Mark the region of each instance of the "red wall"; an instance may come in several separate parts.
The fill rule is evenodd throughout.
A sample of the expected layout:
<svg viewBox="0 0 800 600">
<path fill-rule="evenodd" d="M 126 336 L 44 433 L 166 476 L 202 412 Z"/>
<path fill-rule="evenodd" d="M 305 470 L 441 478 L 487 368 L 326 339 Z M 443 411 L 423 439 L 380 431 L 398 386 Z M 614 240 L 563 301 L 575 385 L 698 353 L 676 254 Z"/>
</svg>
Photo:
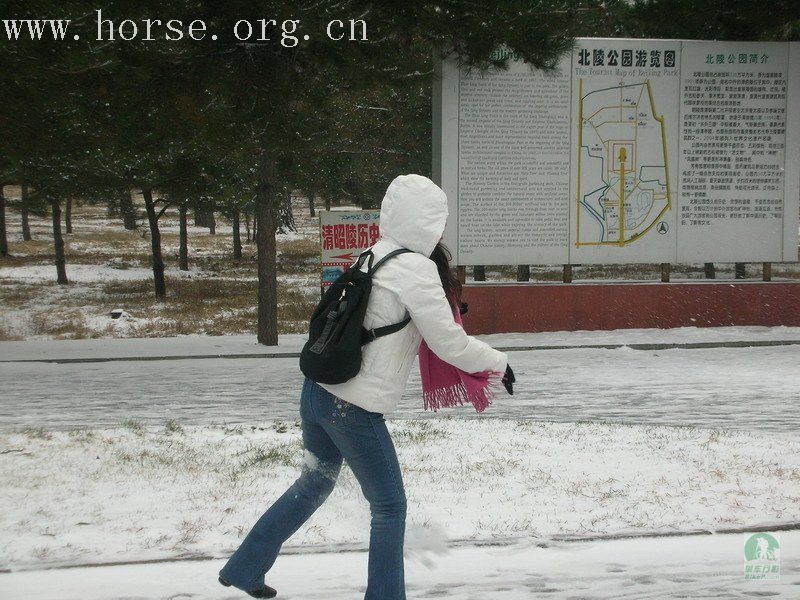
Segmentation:
<svg viewBox="0 0 800 600">
<path fill-rule="evenodd" d="M 469 303 L 468 313 L 464 315 L 465 330 L 471 334 L 584 330 L 606 330 L 626 328 L 666 328 L 686 326 L 773 325 L 800 326 L 800 283 L 772 282 L 705 282 L 701 283 L 642 283 L 620 284 L 589 283 L 567 284 L 521 284 L 465 285 L 462 300 Z"/>
</svg>

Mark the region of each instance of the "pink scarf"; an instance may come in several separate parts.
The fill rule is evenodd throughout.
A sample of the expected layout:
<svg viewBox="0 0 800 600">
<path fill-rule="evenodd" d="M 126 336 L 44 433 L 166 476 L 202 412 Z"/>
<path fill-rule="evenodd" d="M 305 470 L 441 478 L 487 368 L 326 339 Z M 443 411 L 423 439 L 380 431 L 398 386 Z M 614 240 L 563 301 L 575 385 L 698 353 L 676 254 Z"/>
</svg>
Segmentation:
<svg viewBox="0 0 800 600">
<path fill-rule="evenodd" d="M 495 388 L 499 385 L 489 377 L 493 374 L 503 377 L 503 373 L 495 371 L 483 371 L 472 374 L 463 371 L 444 361 L 434 354 L 423 339 L 420 345 L 419 352 L 419 361 L 424 403 L 424 409 L 430 409 L 436 412 L 439 408 L 462 405 L 466 402 L 472 403 L 477 413 L 483 412 L 495 397 Z M 463 326 L 459 308 L 454 308 L 454 318 L 458 324 Z"/>
</svg>

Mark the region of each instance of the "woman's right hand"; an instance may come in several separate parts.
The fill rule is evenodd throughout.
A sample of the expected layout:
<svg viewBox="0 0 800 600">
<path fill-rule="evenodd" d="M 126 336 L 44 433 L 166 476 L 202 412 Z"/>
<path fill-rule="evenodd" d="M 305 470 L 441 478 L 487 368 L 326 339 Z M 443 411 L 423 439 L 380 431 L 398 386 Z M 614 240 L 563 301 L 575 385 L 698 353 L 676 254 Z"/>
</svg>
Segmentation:
<svg viewBox="0 0 800 600">
<path fill-rule="evenodd" d="M 515 381 L 515 377 L 512 369 L 508 363 L 506 369 L 504 376 L 501 381 L 510 395 L 513 395 L 513 384 Z"/>
</svg>

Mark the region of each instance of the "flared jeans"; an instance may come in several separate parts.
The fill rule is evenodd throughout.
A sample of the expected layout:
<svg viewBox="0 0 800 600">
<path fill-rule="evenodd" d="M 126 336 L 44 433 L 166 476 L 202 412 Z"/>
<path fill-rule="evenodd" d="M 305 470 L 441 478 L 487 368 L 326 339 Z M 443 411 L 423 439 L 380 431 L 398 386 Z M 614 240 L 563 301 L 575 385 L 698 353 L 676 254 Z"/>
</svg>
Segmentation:
<svg viewBox="0 0 800 600">
<path fill-rule="evenodd" d="M 394 446 L 382 414 L 369 411 L 341 400 L 307 377 L 303 384 L 300 409 L 304 457 L 300 476 L 259 519 L 220 572 L 221 577 L 241 590 L 256 590 L 264 585 L 265 575 L 273 565 L 283 543 L 305 523 L 333 490 L 343 460 L 347 461 L 369 503 L 371 515 L 371 523 L 366 600 L 405 600 L 403 549 L 405 529 L 406 499 L 400 468 Z"/>
</svg>

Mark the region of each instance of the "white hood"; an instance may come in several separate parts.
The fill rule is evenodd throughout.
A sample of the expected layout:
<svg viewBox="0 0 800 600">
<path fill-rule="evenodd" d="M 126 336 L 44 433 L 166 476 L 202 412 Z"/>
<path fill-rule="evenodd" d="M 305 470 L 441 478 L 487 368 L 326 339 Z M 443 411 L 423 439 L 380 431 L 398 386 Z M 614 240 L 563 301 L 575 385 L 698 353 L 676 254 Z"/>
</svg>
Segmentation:
<svg viewBox="0 0 800 600">
<path fill-rule="evenodd" d="M 404 247 L 429 257 L 444 231 L 448 213 L 447 199 L 443 190 L 427 177 L 415 174 L 397 176 L 389 186 L 381 203 L 380 226 L 381 236 L 389 239 Z"/>
</svg>

